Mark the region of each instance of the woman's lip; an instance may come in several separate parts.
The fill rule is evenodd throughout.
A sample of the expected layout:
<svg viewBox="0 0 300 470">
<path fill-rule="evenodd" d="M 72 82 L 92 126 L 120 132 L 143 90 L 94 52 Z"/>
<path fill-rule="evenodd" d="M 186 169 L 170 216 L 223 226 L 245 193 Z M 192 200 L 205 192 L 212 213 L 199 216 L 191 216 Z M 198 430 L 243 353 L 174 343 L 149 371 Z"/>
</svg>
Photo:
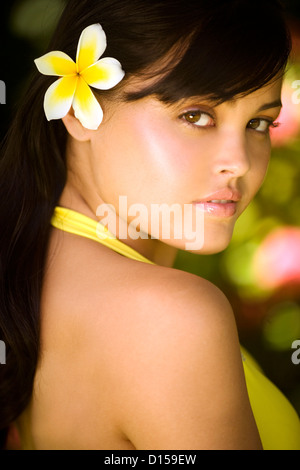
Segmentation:
<svg viewBox="0 0 300 470">
<path fill-rule="evenodd" d="M 236 214 L 237 210 L 237 202 L 233 201 L 229 201 L 225 203 L 220 201 L 221 202 L 213 202 L 207 201 L 203 202 L 199 201 L 200 202 L 195 202 L 193 203 L 196 208 L 201 210 L 208 214 L 216 217 L 227 218 L 232 217 Z"/>
<path fill-rule="evenodd" d="M 224 188 L 222 189 L 217 191 L 211 194 L 204 198 L 198 199 L 200 200 L 196 202 L 208 203 L 206 202 L 219 201 L 226 201 L 237 202 L 241 200 L 242 196 L 240 192 L 236 189 L 228 188 Z"/>
<path fill-rule="evenodd" d="M 237 206 L 238 202 L 242 199 L 241 193 L 235 188 L 226 187 L 220 190 L 219 190 L 200 200 L 193 202 L 194 206 L 208 214 L 216 217 L 227 218 L 231 217 L 235 215 L 237 211 Z"/>
</svg>

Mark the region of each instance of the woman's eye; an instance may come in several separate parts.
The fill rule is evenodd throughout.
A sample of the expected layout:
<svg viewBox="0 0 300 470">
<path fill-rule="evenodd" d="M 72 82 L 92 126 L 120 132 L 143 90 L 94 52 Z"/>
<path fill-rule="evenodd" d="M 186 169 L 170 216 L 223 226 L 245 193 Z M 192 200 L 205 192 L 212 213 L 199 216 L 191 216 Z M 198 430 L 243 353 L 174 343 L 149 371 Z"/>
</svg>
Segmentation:
<svg viewBox="0 0 300 470">
<path fill-rule="evenodd" d="M 248 125 L 248 128 L 255 130 L 262 133 L 267 133 L 271 127 L 276 127 L 276 124 L 270 120 L 258 118 L 251 120 Z"/>
<path fill-rule="evenodd" d="M 182 118 L 188 123 L 198 127 L 210 127 L 214 126 L 214 121 L 212 117 L 206 113 L 199 111 L 190 111 L 184 114 L 180 117 Z"/>
</svg>

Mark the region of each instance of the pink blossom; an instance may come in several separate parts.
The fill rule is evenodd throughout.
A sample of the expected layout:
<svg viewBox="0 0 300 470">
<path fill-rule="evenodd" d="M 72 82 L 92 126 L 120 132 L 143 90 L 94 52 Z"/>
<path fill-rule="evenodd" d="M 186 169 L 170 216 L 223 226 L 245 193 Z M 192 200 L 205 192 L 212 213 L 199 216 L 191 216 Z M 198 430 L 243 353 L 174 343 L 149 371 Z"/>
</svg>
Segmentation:
<svg viewBox="0 0 300 470">
<path fill-rule="evenodd" d="M 270 289 L 278 288 L 291 283 L 300 283 L 300 228 L 292 227 L 283 227 L 275 230 L 268 235 L 257 250 L 253 260 L 253 270 L 257 284 L 263 288 Z"/>
</svg>

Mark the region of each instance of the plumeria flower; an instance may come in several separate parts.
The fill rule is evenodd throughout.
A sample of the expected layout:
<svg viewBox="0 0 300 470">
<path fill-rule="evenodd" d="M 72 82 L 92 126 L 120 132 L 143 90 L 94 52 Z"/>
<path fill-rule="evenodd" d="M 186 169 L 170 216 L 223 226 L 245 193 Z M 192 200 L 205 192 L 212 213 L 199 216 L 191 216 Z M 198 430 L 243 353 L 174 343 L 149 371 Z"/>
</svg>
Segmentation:
<svg viewBox="0 0 300 470">
<path fill-rule="evenodd" d="M 61 119 L 67 115 L 71 107 L 73 107 L 75 116 L 86 129 L 97 130 L 103 119 L 103 111 L 98 101 L 90 88 L 91 87 L 101 90 L 107 90 L 116 86 L 123 78 L 125 74 L 119 61 L 110 57 L 100 59 L 104 52 L 107 45 L 106 36 L 100 24 L 94 24 L 84 29 L 80 37 L 77 49 L 76 63 L 65 53 L 58 51 L 48 53 L 34 61 L 39 71 L 44 75 L 57 76 L 62 77 L 49 87 L 45 95 L 44 102 L 44 109 L 48 121 L 55 119 Z"/>
</svg>

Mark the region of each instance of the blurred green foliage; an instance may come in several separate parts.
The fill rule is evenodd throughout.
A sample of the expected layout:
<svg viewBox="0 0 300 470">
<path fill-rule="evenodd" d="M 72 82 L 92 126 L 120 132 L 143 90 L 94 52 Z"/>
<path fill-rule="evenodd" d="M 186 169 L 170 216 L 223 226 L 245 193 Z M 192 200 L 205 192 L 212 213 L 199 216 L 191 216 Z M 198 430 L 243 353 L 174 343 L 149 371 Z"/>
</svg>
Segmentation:
<svg viewBox="0 0 300 470">
<path fill-rule="evenodd" d="M 65 2 L 62 0 L 22 0 L 15 3 L 10 16 L 10 30 L 17 36 L 22 37 L 27 39 L 35 45 L 38 43 L 41 50 L 47 46 L 48 40 L 52 33 L 57 23 L 57 19 L 61 13 Z"/>
</svg>

